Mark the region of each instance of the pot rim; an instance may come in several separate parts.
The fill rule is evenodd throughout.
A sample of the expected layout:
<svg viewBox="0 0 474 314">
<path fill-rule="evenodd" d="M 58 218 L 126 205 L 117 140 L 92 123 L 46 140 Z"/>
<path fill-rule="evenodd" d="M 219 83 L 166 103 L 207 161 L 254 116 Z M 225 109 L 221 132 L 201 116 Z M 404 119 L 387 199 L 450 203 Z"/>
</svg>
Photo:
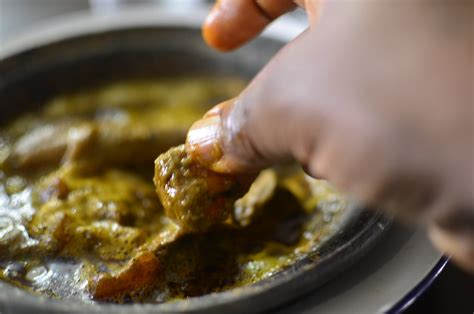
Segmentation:
<svg viewBox="0 0 474 314">
<path fill-rule="evenodd" d="M 68 39 L 112 31 L 150 27 L 185 27 L 195 29 L 199 28 L 207 13 L 207 8 L 193 8 L 192 14 L 188 11 L 146 6 L 138 8 L 129 8 L 110 15 L 94 15 L 84 12 L 75 13 L 56 18 L 35 28 L 31 33 L 20 35 L 16 38 L 7 42 L 0 47 L 0 62 L 28 50 L 36 49 Z M 55 300 L 42 295 L 35 295 L 4 283 L 0 281 L 0 302 L 5 302 L 9 307 L 20 306 L 31 309 L 31 307 L 47 310 L 86 312 L 118 312 L 122 313 L 137 312 L 163 312 L 218 311 L 223 310 L 222 306 L 254 297 L 262 293 L 267 293 L 264 300 L 278 304 L 282 302 L 268 296 L 269 291 L 276 286 L 281 286 L 296 280 L 307 281 L 311 280 L 307 274 L 314 267 L 321 265 L 309 264 L 303 265 L 295 272 L 264 283 L 236 288 L 229 291 L 221 292 L 171 303 L 157 304 L 141 304 L 123 305 L 96 303 L 92 304 L 69 300 Z M 347 249 L 355 247 L 360 251 L 365 252 L 372 247 L 389 225 L 392 219 L 374 211 L 368 225 L 361 230 L 350 240 L 329 255 L 336 255 Z M 283 18 L 266 29 L 261 36 L 285 43 L 296 37 L 305 28 L 304 24 L 290 18 Z M 341 259 L 331 263 L 343 265 L 348 262 Z M 253 312 L 258 309 L 248 309 Z"/>
<path fill-rule="evenodd" d="M 192 12 L 185 10 L 178 10 L 166 7 L 162 8 L 148 5 L 136 6 L 130 5 L 113 14 L 96 14 L 86 11 L 81 11 L 56 17 L 46 22 L 41 23 L 32 30 L 26 31 L 14 38 L 9 39 L 0 46 L 0 61 L 24 51 L 36 48 L 66 39 L 109 31 L 148 27 L 179 27 L 200 28 L 209 10 L 208 6 L 193 8 Z M 271 24 L 260 36 L 287 43 L 301 33 L 307 27 L 304 23 L 285 15 L 276 22 Z"/>
</svg>

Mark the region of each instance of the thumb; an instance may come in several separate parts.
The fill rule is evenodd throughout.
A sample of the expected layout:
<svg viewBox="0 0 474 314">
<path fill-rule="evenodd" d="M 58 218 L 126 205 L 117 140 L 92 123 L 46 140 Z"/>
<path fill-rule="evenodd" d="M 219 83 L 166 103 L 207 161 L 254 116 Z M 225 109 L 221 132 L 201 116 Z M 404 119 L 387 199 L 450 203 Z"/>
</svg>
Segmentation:
<svg viewBox="0 0 474 314">
<path fill-rule="evenodd" d="M 301 106 L 295 103 L 302 100 L 294 96 L 300 94 L 297 87 L 287 88 L 287 79 L 296 76 L 302 65 L 295 63 L 295 55 L 303 51 L 305 33 L 296 40 L 287 46 L 270 62 L 238 97 L 224 102 L 211 109 L 204 117 L 193 125 L 188 133 L 186 144 L 188 152 L 203 164 L 217 172 L 245 172 L 259 170 L 271 164 L 295 157 L 304 164 L 311 148 L 315 131 L 314 121 L 306 110 L 312 110 L 313 106 Z"/>
</svg>

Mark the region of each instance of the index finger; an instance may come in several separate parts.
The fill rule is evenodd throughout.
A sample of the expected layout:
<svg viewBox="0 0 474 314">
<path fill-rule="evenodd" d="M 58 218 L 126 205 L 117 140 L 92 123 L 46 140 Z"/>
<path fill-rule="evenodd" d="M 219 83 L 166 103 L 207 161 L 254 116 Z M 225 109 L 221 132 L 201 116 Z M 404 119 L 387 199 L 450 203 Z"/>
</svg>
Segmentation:
<svg viewBox="0 0 474 314">
<path fill-rule="evenodd" d="M 272 21 L 283 14 L 292 10 L 296 7 L 295 1 L 291 0 L 218 0 L 205 22 L 203 26 L 203 37 L 210 46 L 222 51 L 228 51 L 236 48 L 256 36 Z"/>
</svg>

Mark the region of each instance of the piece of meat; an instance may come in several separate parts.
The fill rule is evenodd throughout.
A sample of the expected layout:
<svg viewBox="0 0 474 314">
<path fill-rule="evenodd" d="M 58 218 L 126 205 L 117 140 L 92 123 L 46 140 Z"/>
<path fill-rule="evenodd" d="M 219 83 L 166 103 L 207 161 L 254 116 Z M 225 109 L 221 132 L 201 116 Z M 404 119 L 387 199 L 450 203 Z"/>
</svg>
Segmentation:
<svg viewBox="0 0 474 314">
<path fill-rule="evenodd" d="M 309 219 L 308 215 L 297 198 L 289 191 L 281 187 L 277 187 L 273 196 L 258 209 L 258 215 L 253 216 L 245 230 L 246 235 L 252 239 L 262 239 L 266 238 L 287 245 L 295 245 L 299 240 L 302 233 L 303 223 Z"/>
<path fill-rule="evenodd" d="M 46 165 L 51 165 L 58 164 L 66 153 L 68 147 L 72 147 L 82 145 L 91 139 L 95 130 L 94 124 L 84 123 L 59 123 L 57 124 L 50 124 L 34 129 L 18 139 L 18 140 L 13 146 L 11 154 L 8 159 L 10 166 L 21 169 L 30 168 Z"/>
<path fill-rule="evenodd" d="M 81 122 L 76 121 L 69 123 L 56 123 L 34 129 L 19 139 L 14 145 L 7 162 L 12 168 L 23 169 L 37 168 L 47 165 L 56 165 L 62 162 L 85 162 L 99 165 L 103 164 L 112 165 L 141 165 L 147 162 L 152 162 L 156 156 L 169 148 L 182 142 L 185 138 L 186 128 L 165 128 L 131 127 L 127 125 L 118 125 L 113 123 Z"/>
<path fill-rule="evenodd" d="M 129 262 L 125 268 L 115 275 L 107 273 L 99 275 L 96 279 L 90 282 L 89 287 L 91 293 L 94 299 L 121 302 L 124 297 L 134 294 L 145 294 L 148 290 L 152 289 L 154 284 L 158 279 L 162 269 L 159 260 L 153 252 L 145 251 L 136 256 Z"/>
<path fill-rule="evenodd" d="M 270 168 L 266 170 L 262 171 L 250 187 L 249 191 L 241 198 L 236 201 L 232 215 L 233 222 L 243 227 L 247 226 L 260 215 L 264 207 L 271 199 L 273 197 L 278 185 L 276 172 Z"/>
<path fill-rule="evenodd" d="M 165 210 L 165 214 L 186 230 L 195 231 L 206 230 L 211 226 L 225 221 L 234 207 L 234 202 L 245 193 L 248 188 L 249 183 L 247 178 L 241 179 L 228 175 L 212 172 L 192 159 L 187 153 L 184 144 L 171 149 L 157 158 L 155 162 L 155 175 L 154 180 L 157 193 Z"/>
<path fill-rule="evenodd" d="M 36 211 L 28 225 L 29 233 L 39 240 L 39 245 L 48 253 L 52 252 L 66 256 L 72 256 L 79 257 L 83 254 L 97 257 L 104 260 L 127 260 L 145 240 L 148 235 L 154 232 L 163 226 L 161 206 L 152 185 L 149 181 L 125 171 L 117 170 L 102 171 L 90 176 L 75 176 L 64 166 L 58 170 L 44 177 L 34 188 L 32 197 Z"/>
<path fill-rule="evenodd" d="M 70 219 L 67 213 L 59 211 L 52 211 L 44 210 L 34 216 L 29 227 L 29 233 L 38 239 L 38 251 L 42 251 L 43 254 L 57 253 L 65 247 L 70 237 L 67 228 Z"/>
<path fill-rule="evenodd" d="M 319 202 L 317 195 L 321 195 L 325 194 L 322 190 L 325 186 L 320 184 L 321 180 L 315 179 L 306 174 L 298 165 L 289 165 L 285 166 L 281 166 L 274 169 L 276 173 L 279 186 L 291 192 L 299 201 L 302 206 L 307 212 L 311 212 L 316 207 Z"/>
<path fill-rule="evenodd" d="M 65 156 L 65 161 L 87 161 L 101 164 L 125 166 L 130 165 L 136 165 L 141 166 L 147 163 L 152 163 L 156 156 L 164 152 L 171 147 L 180 143 L 185 139 L 186 129 L 175 128 L 167 129 L 152 129 L 145 127 L 140 128 L 118 127 L 111 125 L 104 124 L 99 125 L 96 137 L 87 146 L 79 147 L 73 147 Z"/>
<path fill-rule="evenodd" d="M 139 228 L 123 226 L 115 222 L 107 221 L 98 221 L 85 226 L 80 226 L 76 227 L 68 246 L 64 248 L 61 254 L 65 256 L 72 256 L 78 253 L 73 250 L 94 253 L 103 261 L 108 261 L 112 260 L 116 261 L 127 260 L 134 253 L 136 249 L 145 239 L 143 232 Z"/>
</svg>

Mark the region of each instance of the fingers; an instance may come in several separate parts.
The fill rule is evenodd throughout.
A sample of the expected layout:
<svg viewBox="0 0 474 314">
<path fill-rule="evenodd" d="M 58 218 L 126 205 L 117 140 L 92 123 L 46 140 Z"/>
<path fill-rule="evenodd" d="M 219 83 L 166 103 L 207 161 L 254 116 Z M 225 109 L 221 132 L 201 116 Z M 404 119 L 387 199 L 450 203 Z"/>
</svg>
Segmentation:
<svg viewBox="0 0 474 314">
<path fill-rule="evenodd" d="M 273 20 L 277 18 L 283 14 L 292 10 L 296 7 L 295 1 L 289 0 L 253 0 L 262 12 L 266 16 Z"/>
<path fill-rule="evenodd" d="M 451 256 L 457 264 L 467 271 L 474 273 L 474 231 L 471 226 L 470 230 L 456 231 L 443 228 L 437 225 L 434 225 L 429 228 L 429 236 L 434 245 L 441 251 Z"/>
<path fill-rule="evenodd" d="M 203 37 L 210 46 L 222 51 L 228 51 L 236 48 L 256 36 L 273 20 L 283 14 L 295 8 L 295 4 L 293 0 L 219 0 L 214 7 L 204 23 L 203 30 Z"/>
<path fill-rule="evenodd" d="M 306 46 L 305 35 L 303 35 L 282 50 L 253 81 L 242 94 L 217 106 L 191 127 L 187 137 L 187 150 L 195 158 L 215 171 L 228 173 L 235 172 L 249 172 L 258 170 L 273 163 L 294 157 L 304 164 L 310 156 L 310 152 L 319 124 L 315 119 L 314 111 L 319 106 L 313 106 L 314 98 L 306 92 L 298 89 L 299 83 L 288 86 L 286 77 L 298 77 L 297 73 L 289 73 L 305 65 L 292 62 L 296 57 L 298 61 L 305 59 L 299 53 L 310 54 Z"/>
<path fill-rule="evenodd" d="M 191 156 L 202 164 L 217 172 L 224 173 L 233 173 L 252 172 L 264 167 L 266 163 L 260 154 L 256 150 L 251 138 L 244 129 L 241 122 L 243 118 L 238 112 L 242 110 L 242 102 L 237 99 L 231 99 L 216 106 L 201 119 L 192 126 L 187 136 L 186 147 Z"/>
<path fill-rule="evenodd" d="M 470 16 L 465 16 L 466 8 L 431 7 L 421 0 L 394 7 L 390 1 L 364 2 L 325 1 L 324 14 L 318 17 L 318 24 L 281 50 L 239 97 L 221 104 L 190 129 L 187 140 L 187 151 L 217 172 L 243 172 L 255 170 L 291 157 L 303 164 L 310 174 L 325 177 L 337 188 L 360 202 L 380 207 L 425 225 L 433 225 L 435 221 L 446 221 L 439 213 L 457 208 L 472 208 L 472 151 L 472 103 L 469 66 L 472 60 L 468 47 Z M 434 243 L 468 269 L 473 269 L 473 219 L 464 220 L 469 227 L 459 232 L 444 225 L 432 227 L 430 235 Z M 450 32 L 441 31 L 446 20 L 455 21 Z"/>
</svg>

